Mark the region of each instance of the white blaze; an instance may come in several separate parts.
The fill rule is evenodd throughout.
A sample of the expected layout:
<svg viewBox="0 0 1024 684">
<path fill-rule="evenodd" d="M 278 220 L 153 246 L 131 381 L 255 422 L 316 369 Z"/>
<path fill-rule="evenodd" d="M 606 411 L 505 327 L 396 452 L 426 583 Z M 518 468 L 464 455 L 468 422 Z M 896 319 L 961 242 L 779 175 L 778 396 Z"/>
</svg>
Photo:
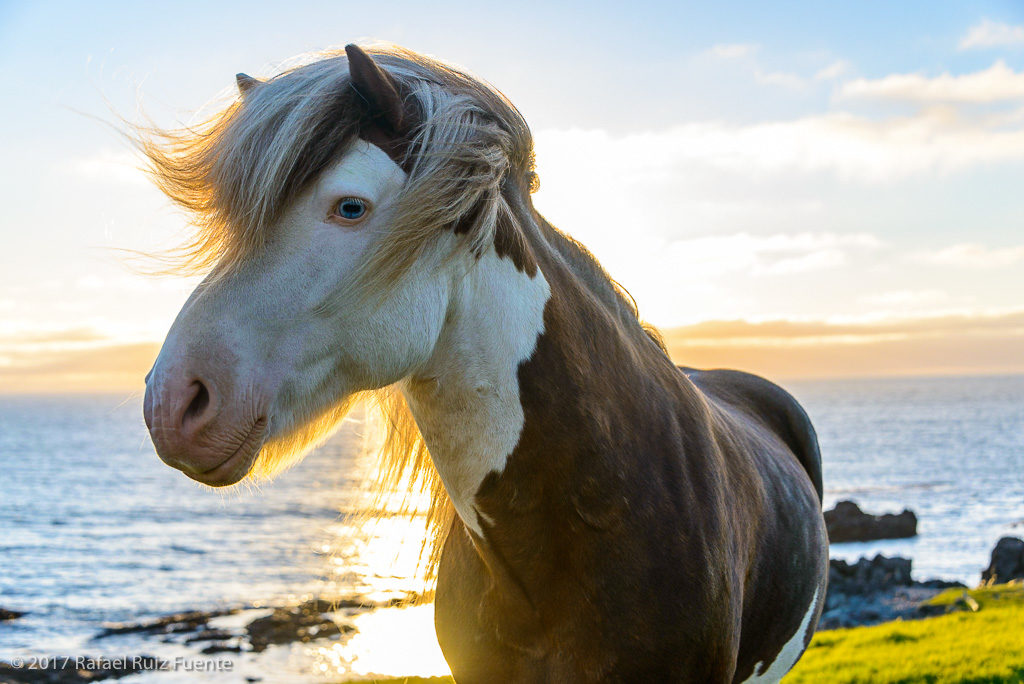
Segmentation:
<svg viewBox="0 0 1024 684">
<path fill-rule="evenodd" d="M 799 659 L 804 650 L 806 636 L 817 607 L 820 588 L 817 588 L 801 623 L 797 630 L 776 656 L 773 662 L 764 672 L 758 673 L 765 666 L 763 662 L 755 665 L 754 674 L 743 683 L 745 684 L 774 683 L 779 682 L 785 674 L 789 672 Z"/>
<path fill-rule="evenodd" d="M 539 269 L 533 278 L 517 269 L 511 259 L 499 257 L 492 247 L 478 261 L 466 276 L 456 284 L 448 321 L 430 361 L 402 386 L 446 489 L 462 521 L 473 531 L 482 535 L 473 500 L 483 480 L 491 472 L 502 472 L 521 435 L 525 420 L 519 393 L 518 366 L 531 357 L 544 328 L 543 313 L 551 288 Z"/>
</svg>

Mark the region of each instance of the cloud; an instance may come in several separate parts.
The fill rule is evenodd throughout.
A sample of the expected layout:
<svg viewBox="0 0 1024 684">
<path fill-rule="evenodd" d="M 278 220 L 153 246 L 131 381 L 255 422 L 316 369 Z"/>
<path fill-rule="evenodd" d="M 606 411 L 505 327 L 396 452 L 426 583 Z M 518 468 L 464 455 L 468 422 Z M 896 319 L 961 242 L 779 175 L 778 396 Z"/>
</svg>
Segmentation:
<svg viewBox="0 0 1024 684">
<path fill-rule="evenodd" d="M 754 71 L 754 78 L 758 83 L 780 87 L 791 90 L 801 90 L 808 86 L 808 80 L 796 74 L 785 72 L 766 72 L 759 68 Z"/>
<path fill-rule="evenodd" d="M 975 243 L 961 243 L 933 251 L 921 252 L 915 255 L 917 260 L 933 264 L 965 268 L 986 269 L 1010 266 L 1024 261 L 1024 245 L 994 248 Z"/>
<path fill-rule="evenodd" d="M 999 161 L 1024 161 L 1024 127 L 995 126 L 992 122 L 965 117 L 950 109 L 932 108 L 911 115 L 877 120 L 839 112 L 788 120 L 750 124 L 734 124 L 716 121 L 693 122 L 660 131 L 614 136 L 603 130 L 540 131 L 536 137 L 542 184 L 545 176 L 553 167 L 564 165 L 575 173 L 586 167 L 594 177 L 605 169 L 608 177 L 621 178 L 625 175 L 648 179 L 650 183 L 662 183 L 681 172 L 711 167 L 758 179 L 782 171 L 816 174 L 822 172 L 834 173 L 842 179 L 870 183 L 884 182 L 923 173 L 946 172 Z"/>
<path fill-rule="evenodd" d="M 759 45 L 747 43 L 724 43 L 714 45 L 706 53 L 719 59 L 730 60 L 742 59 L 751 56 L 759 50 Z"/>
<path fill-rule="evenodd" d="M 851 99 L 866 99 L 904 101 L 923 103 L 991 103 L 1024 99 L 1024 73 L 1015 71 L 1000 60 L 988 68 L 977 72 L 955 76 L 947 72 L 932 78 L 921 74 L 892 74 L 879 79 L 856 79 L 843 84 L 839 91 L 839 97 Z"/>
<path fill-rule="evenodd" d="M 958 314 L 939 316 L 915 317 L 869 322 L 846 322 L 775 320 L 754 322 L 745 320 L 708 321 L 673 329 L 672 334 L 686 335 L 680 344 L 735 343 L 754 343 L 770 345 L 789 345 L 804 346 L 824 340 L 843 341 L 847 343 L 865 343 L 886 339 L 916 337 L 940 337 L 952 334 L 978 334 L 1005 333 L 1013 336 L 1024 335 L 1024 310 L 987 315 Z"/>
<path fill-rule="evenodd" d="M 865 295 L 859 298 L 859 301 L 881 310 L 889 311 L 896 310 L 907 312 L 920 309 L 926 306 L 933 307 L 937 305 L 967 304 L 973 301 L 971 297 L 962 296 L 953 297 L 944 290 L 936 289 L 903 289 Z"/>
<path fill-rule="evenodd" d="M 716 235 L 675 241 L 669 246 L 668 263 L 688 263 L 687 275 L 691 278 L 706 278 L 741 272 L 754 276 L 778 276 L 827 269 L 844 264 L 848 249 L 869 249 L 878 247 L 882 244 L 875 236 L 868 234 L 841 235 L 832 233 L 814 233 L 759 235 L 738 233 L 729 235 Z"/>
<path fill-rule="evenodd" d="M 723 43 L 716 45 L 700 54 L 722 61 L 742 63 L 743 67 L 749 70 L 757 83 L 796 91 L 805 89 L 814 82 L 832 80 L 851 71 L 851 64 L 845 60 L 838 60 L 821 68 L 810 78 L 792 72 L 763 69 L 753 58 L 760 50 L 759 44 L 741 43 Z"/>
<path fill-rule="evenodd" d="M 1024 26 L 996 22 L 989 19 L 983 19 L 982 21 L 969 29 L 967 33 L 961 40 L 958 47 L 962 50 L 997 47 L 1003 47 L 1024 46 Z"/>
<path fill-rule="evenodd" d="M 1024 340 L 1024 310 L 989 316 L 958 315 L 902 319 L 875 323 L 843 324 L 814 321 L 712 321 L 661 331 L 675 363 L 702 368 L 737 368 L 776 378 L 804 378 L 928 374 L 1024 373 L 1024 357 L 1019 353 Z"/>
<path fill-rule="evenodd" d="M 814 80 L 822 81 L 833 80 L 844 76 L 852 70 L 852 64 L 846 60 L 838 60 L 818 70 L 814 76 Z"/>
<path fill-rule="evenodd" d="M 34 345 L 47 344 L 90 343 L 105 340 L 106 336 L 91 328 L 81 327 L 72 329 L 50 330 L 41 330 L 37 329 L 30 332 L 22 331 L 6 333 L 0 328 L 0 348 L 9 345 Z"/>
<path fill-rule="evenodd" d="M 86 348 L 27 352 L 9 355 L 6 363 L 0 364 L 0 387 L 5 392 L 121 392 L 140 391 L 143 387 L 145 374 L 155 359 L 160 345 L 148 343 L 114 344 Z"/>
</svg>

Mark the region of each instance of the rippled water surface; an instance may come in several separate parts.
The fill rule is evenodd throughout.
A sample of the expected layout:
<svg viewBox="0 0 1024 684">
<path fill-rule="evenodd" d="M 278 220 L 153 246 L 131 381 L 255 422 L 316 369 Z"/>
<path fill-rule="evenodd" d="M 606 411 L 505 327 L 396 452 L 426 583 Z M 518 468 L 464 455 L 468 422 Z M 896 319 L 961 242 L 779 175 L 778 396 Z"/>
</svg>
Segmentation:
<svg viewBox="0 0 1024 684">
<path fill-rule="evenodd" d="M 355 484 L 366 467 L 358 421 L 349 421 L 335 437 L 290 471 L 261 488 L 223 492 L 203 488 L 162 464 L 154 455 L 142 421 L 139 398 L 95 397 L 0 397 L 0 606 L 29 612 L 25 618 L 0 624 L 0 660 L 28 654 L 147 653 L 171 657 L 198 653 L 140 636 L 93 640 L 104 622 L 137 620 L 186 609 L 209 609 L 226 605 L 283 603 L 316 594 L 389 596 L 414 589 L 412 554 L 393 543 L 409 527 L 393 519 L 359 533 L 338 515 L 353 506 Z M 939 577 L 976 583 L 996 540 L 1005 533 L 1024 537 L 1024 376 L 978 378 L 928 378 L 788 383 L 817 426 L 824 459 L 827 506 L 848 497 L 874 513 L 911 507 L 920 517 L 918 539 L 833 546 L 832 555 L 851 559 L 878 552 L 912 557 L 917 578 Z M 443 671 L 427 608 L 384 610 L 355 617 L 358 632 L 339 644 L 272 648 L 258 660 L 242 659 L 228 680 L 273 672 L 272 681 L 330 679 L 351 673 L 429 674 Z M 174 675 L 153 675 L 166 682 Z"/>
<path fill-rule="evenodd" d="M 919 378 L 791 383 L 788 387 L 807 409 L 817 429 L 823 457 L 826 508 L 843 499 L 854 499 L 869 513 L 898 512 L 907 506 L 917 514 L 919 535 L 915 539 L 833 545 L 831 556 L 852 559 L 879 552 L 913 558 L 916 579 L 937 577 L 976 584 L 998 538 L 1009 534 L 1024 537 L 1024 376 L 976 378 Z"/>
</svg>

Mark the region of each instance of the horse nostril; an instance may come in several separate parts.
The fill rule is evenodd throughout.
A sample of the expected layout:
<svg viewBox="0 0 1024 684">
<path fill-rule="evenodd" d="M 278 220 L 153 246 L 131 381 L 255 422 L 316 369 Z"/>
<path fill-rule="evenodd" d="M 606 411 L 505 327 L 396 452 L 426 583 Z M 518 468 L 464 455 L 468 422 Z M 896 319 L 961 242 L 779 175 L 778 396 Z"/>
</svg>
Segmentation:
<svg viewBox="0 0 1024 684">
<path fill-rule="evenodd" d="M 210 404 L 210 394 L 204 383 L 197 379 L 193 384 L 193 388 L 195 388 L 195 394 L 186 409 L 182 417 L 182 425 L 200 417 Z"/>
</svg>

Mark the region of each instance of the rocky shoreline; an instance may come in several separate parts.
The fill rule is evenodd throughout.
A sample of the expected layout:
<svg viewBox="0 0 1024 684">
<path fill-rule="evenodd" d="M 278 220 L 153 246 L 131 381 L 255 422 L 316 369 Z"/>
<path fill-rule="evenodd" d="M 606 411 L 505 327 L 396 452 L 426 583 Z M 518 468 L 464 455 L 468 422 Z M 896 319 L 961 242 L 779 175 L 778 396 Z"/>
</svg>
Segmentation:
<svg viewBox="0 0 1024 684">
<path fill-rule="evenodd" d="M 206 610 L 190 610 L 136 622 L 106 624 L 90 641 L 97 642 L 127 635 L 135 635 L 169 644 L 184 646 L 201 656 L 260 654 L 269 647 L 331 639 L 337 640 L 356 631 L 351 621 L 356 615 L 377 609 L 401 607 L 414 604 L 421 597 L 413 592 L 381 602 L 363 597 L 316 598 L 292 605 L 265 606 L 252 605 Z M 142 672 L 172 669 L 172 663 L 150 655 L 101 656 L 97 655 L 59 655 L 46 657 L 16 659 L 12 662 L 0 661 L 0 684 L 78 684 L 120 678 Z M 0 608 L 0 618 L 13 620 L 26 614 Z M 232 616 L 245 618 L 225 626 L 224 619 Z M 247 677 L 245 681 L 258 682 L 258 677 Z"/>
<path fill-rule="evenodd" d="M 948 588 L 967 588 L 963 583 L 938 580 L 916 581 L 911 578 L 912 560 L 899 557 L 886 557 L 880 554 L 871 559 L 862 558 L 855 563 L 832 559 L 830 563 L 828 589 L 822 615 L 817 627 L 818 631 L 875 624 L 897 620 L 916 619 L 936 614 L 924 611 L 926 602 Z"/>
<path fill-rule="evenodd" d="M 912 560 L 896 557 L 889 558 L 879 554 L 872 559 L 863 558 L 852 564 L 842 560 L 830 560 L 828 591 L 818 631 L 867 625 L 897 620 L 906 620 L 934 616 L 939 610 L 927 604 L 931 598 L 949 588 L 967 588 L 965 584 L 940 580 L 914 581 L 911 576 Z M 914 537 L 917 533 L 917 516 L 906 508 L 901 513 L 876 515 L 864 512 L 854 501 L 841 501 L 824 513 L 830 544 Z M 993 549 L 989 567 L 982 571 L 982 584 L 1003 583 L 1017 579 L 1024 579 L 1024 540 L 1005 536 Z M 955 605 L 940 610 L 955 610 L 964 606 Z"/>
</svg>

